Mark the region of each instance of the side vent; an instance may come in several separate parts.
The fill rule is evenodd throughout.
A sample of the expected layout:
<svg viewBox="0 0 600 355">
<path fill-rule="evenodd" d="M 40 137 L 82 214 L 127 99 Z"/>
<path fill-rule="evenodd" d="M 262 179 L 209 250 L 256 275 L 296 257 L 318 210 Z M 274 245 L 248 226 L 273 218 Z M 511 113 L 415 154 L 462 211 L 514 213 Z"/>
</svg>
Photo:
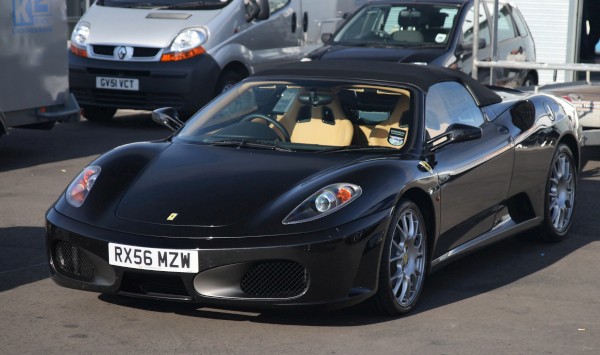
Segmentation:
<svg viewBox="0 0 600 355">
<path fill-rule="evenodd" d="M 535 107 L 530 100 L 520 102 L 511 108 L 512 121 L 514 125 L 523 131 L 526 131 L 532 127 L 533 127 L 535 120 Z"/>
</svg>

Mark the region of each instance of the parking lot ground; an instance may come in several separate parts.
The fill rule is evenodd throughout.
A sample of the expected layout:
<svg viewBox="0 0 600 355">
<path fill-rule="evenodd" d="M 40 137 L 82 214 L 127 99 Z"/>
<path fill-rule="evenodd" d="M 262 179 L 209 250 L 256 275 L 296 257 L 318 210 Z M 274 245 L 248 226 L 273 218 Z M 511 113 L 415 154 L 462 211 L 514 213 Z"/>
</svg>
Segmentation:
<svg viewBox="0 0 600 355">
<path fill-rule="evenodd" d="M 123 110 L 112 123 L 98 124 L 85 121 L 57 126 L 51 131 L 16 130 L 0 139 L 0 353 L 182 353 L 237 354 L 279 353 L 294 354 L 480 354 L 485 353 L 514 354 L 600 354 L 600 161 L 600 148 L 585 149 L 585 165 L 580 177 L 574 224 L 568 240 L 555 244 L 540 243 L 527 234 L 510 239 L 456 261 L 428 278 L 420 303 L 413 313 L 401 318 L 374 316 L 369 307 L 361 306 L 335 311 L 241 311 L 206 308 L 199 305 L 141 300 L 77 291 L 56 286 L 48 277 L 44 239 L 44 213 L 74 176 L 95 157 L 112 147 L 134 141 L 159 139 L 169 134 L 166 130 L 151 122 L 146 114 Z"/>
</svg>

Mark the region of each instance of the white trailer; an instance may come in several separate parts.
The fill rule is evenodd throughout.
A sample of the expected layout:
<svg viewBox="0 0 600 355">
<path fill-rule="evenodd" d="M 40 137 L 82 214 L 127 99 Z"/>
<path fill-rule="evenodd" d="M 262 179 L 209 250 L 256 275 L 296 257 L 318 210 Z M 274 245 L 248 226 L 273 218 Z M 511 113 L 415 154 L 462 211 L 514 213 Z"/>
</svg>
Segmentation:
<svg viewBox="0 0 600 355">
<path fill-rule="evenodd" d="M 41 0 L 2 0 L 0 5 L 0 136 L 8 133 L 10 127 L 49 129 L 56 122 L 79 118 L 79 108 L 73 96 L 69 93 L 67 63 L 67 52 L 66 41 L 67 35 L 66 6 L 64 1 Z"/>
</svg>

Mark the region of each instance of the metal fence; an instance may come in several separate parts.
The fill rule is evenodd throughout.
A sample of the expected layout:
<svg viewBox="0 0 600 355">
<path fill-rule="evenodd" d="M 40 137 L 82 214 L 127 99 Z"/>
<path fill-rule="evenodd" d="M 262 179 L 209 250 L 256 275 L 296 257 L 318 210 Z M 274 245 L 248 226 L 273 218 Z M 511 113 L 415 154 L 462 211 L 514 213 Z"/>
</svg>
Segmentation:
<svg viewBox="0 0 600 355">
<path fill-rule="evenodd" d="M 473 36 L 473 58 L 472 77 L 478 79 L 478 68 L 486 68 L 523 69 L 550 70 L 554 70 L 554 81 L 556 81 L 557 71 L 565 71 L 586 72 L 586 82 L 591 83 L 591 72 L 600 72 L 600 64 L 572 63 L 550 63 L 528 62 L 518 62 L 514 61 L 498 60 L 498 48 L 497 44 L 498 32 L 498 24 L 499 0 L 494 0 L 494 14 L 492 28 L 492 36 L 491 40 L 492 54 L 491 61 L 482 61 L 477 59 L 478 55 L 479 21 L 474 21 Z M 479 19 L 480 0 L 474 0 L 474 18 Z M 493 85 L 496 81 L 496 75 L 494 70 L 490 70 L 490 84 Z"/>
</svg>

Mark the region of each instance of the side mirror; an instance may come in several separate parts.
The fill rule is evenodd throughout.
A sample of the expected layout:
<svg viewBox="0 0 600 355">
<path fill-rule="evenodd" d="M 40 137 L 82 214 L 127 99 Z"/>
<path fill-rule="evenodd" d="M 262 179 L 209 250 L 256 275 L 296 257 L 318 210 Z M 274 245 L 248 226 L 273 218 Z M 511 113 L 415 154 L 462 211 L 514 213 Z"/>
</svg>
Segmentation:
<svg viewBox="0 0 600 355">
<path fill-rule="evenodd" d="M 482 128 L 463 124 L 456 123 L 451 125 L 447 128 L 446 132 L 427 141 L 426 144 L 430 151 L 434 151 L 439 149 L 450 144 L 474 140 L 482 137 Z"/>
<path fill-rule="evenodd" d="M 152 116 L 153 121 L 164 126 L 168 128 L 174 132 L 180 129 L 184 124 L 179 118 L 177 110 L 171 107 L 164 107 L 166 108 L 161 108 L 153 111 Z"/>
<path fill-rule="evenodd" d="M 332 33 L 323 33 L 321 36 L 321 40 L 324 44 L 328 42 L 329 42 L 329 41 L 332 37 L 333 36 Z"/>
<path fill-rule="evenodd" d="M 473 42 L 464 42 L 458 44 L 457 49 L 459 51 L 472 51 L 473 49 Z M 478 42 L 478 49 L 482 49 L 486 47 L 487 44 L 485 39 L 481 38 L 480 38 Z"/>
<path fill-rule="evenodd" d="M 534 125 L 535 121 L 535 106 L 531 101 L 527 100 L 520 102 L 511 108 L 510 111 L 512 118 L 512 123 L 522 131 L 526 131 L 530 129 Z"/>
<path fill-rule="evenodd" d="M 245 5 L 245 18 L 247 22 L 249 22 L 255 19 L 258 20 L 267 20 L 270 16 L 270 11 L 269 4 L 268 0 L 250 0 L 248 4 Z"/>
</svg>

